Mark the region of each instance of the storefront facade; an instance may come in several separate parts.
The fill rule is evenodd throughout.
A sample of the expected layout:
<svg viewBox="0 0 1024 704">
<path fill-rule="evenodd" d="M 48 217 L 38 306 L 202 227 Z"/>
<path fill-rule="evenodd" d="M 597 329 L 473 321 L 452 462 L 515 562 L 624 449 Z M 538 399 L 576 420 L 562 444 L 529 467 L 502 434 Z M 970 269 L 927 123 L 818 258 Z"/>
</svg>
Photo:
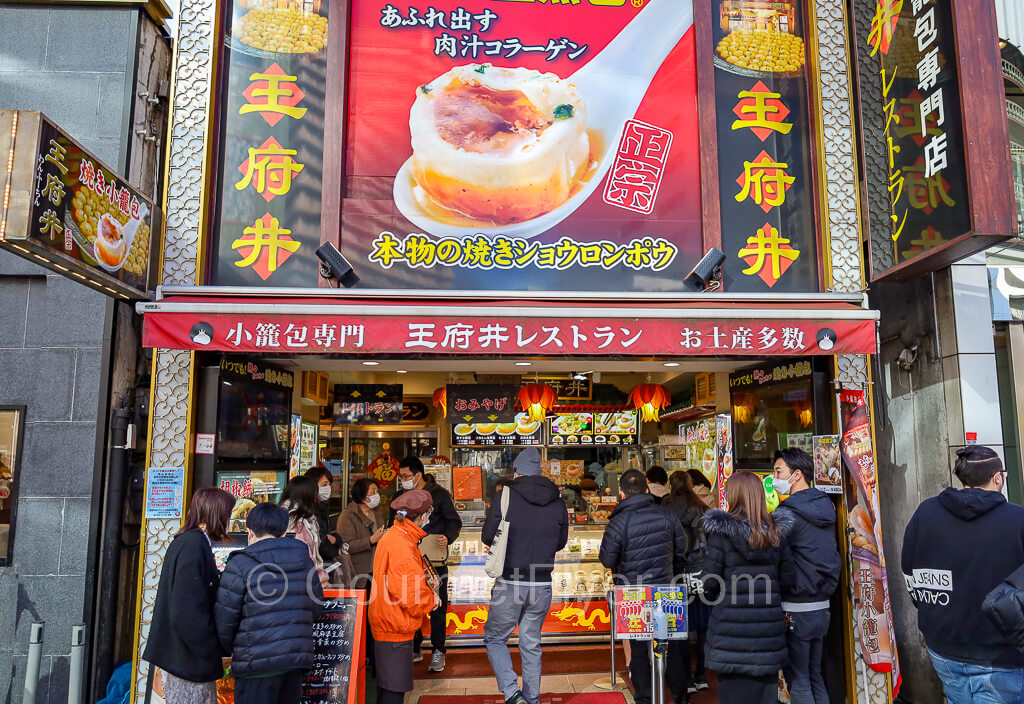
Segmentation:
<svg viewBox="0 0 1024 704">
<path fill-rule="evenodd" d="M 555 412 L 598 416 L 632 411 L 622 397 L 644 382 L 686 385 L 699 373 L 715 378 L 715 401 L 678 409 L 687 420 L 728 414 L 733 437 L 765 443 L 771 398 L 793 428 L 775 428 L 771 440 L 815 448 L 814 437 L 857 432 L 858 466 L 839 513 L 867 517 L 860 544 L 842 546 L 859 567 L 845 577 L 840 624 L 842 689 L 856 702 L 890 702 L 899 679 L 879 524 L 873 444 L 872 353 L 876 352 L 875 315 L 865 304 L 867 262 L 863 250 L 851 41 L 846 3 L 827 0 L 787 5 L 766 32 L 738 3 L 695 4 L 692 16 L 673 3 L 582 2 L 563 7 L 497 1 L 426 11 L 380 3 L 325 3 L 294 11 L 315 14 L 305 56 L 246 36 L 246 12 L 201 1 L 183 3 L 173 84 L 162 288 L 156 300 L 139 305 L 154 358 L 150 467 L 182 468 L 187 488 L 220 483 L 217 461 L 196 455 L 197 436 L 221 432 L 203 403 L 204 374 L 236 359 L 292 374 L 293 389 L 307 373 L 327 376 L 331 386 L 407 384 L 428 414 L 416 425 L 348 423 L 301 405 L 300 422 L 315 423 L 329 459 L 344 471 L 335 497 L 344 502 L 348 480 L 379 457 L 388 432 L 404 448 L 438 455 L 454 467 L 507 463 L 503 452 L 482 449 L 494 434 L 439 418 L 426 396 L 449 383 L 527 383 L 531 376 L 604 376 L 609 400 L 565 400 Z M 619 147 L 593 160 L 600 184 L 571 183 L 560 207 L 580 208 L 561 216 L 577 233 L 550 222 L 532 246 L 535 200 L 501 201 L 484 179 L 468 185 L 476 200 L 444 190 L 444 158 L 430 162 L 431 135 L 403 132 L 406 110 L 451 96 L 456 113 L 468 85 L 501 93 L 491 64 L 541 66 L 577 80 L 587 100 L 597 100 L 572 62 L 587 66 L 586 47 L 639 51 L 594 31 L 601 22 L 625 36 L 659 12 L 664 33 L 645 37 L 664 54 L 646 59 L 652 94 L 624 95 L 627 127 L 604 137 Z M 596 449 L 597 433 L 558 432 L 554 417 L 538 428 L 547 461 L 630 465 L 693 464 L 680 421 L 638 431 L 607 463 Z M 157 517 L 145 522 L 137 653 L 144 649 L 164 551 L 181 521 Z M 473 639 L 486 586 L 475 574 L 457 575 L 452 636 Z M 320 281 L 314 248 L 334 244 L 362 284 L 346 290 Z M 795 64 L 767 66 L 736 43 L 744 34 L 790 45 Z M 573 601 L 566 593 L 565 630 L 600 631 L 599 600 Z M 594 595 L 601 576 L 584 566 L 567 568 L 564 590 Z M 527 38 L 530 23 L 556 26 L 575 17 L 584 29 L 567 39 Z M 774 396 L 767 387 L 744 388 L 744 378 L 767 370 L 801 383 Z M 707 252 L 724 271 L 721 281 L 705 273 L 696 289 L 682 282 Z M 571 132 L 581 104 L 570 90 L 557 99 L 559 127 Z M 502 202 L 504 226 L 473 221 L 472 215 L 489 196 Z M 260 186 L 253 156 L 276 160 L 275 191 Z M 581 560 L 600 529 L 591 511 L 578 536 Z M 466 504 L 489 499 L 495 474 L 484 471 L 479 489 L 464 494 Z M 134 695 L 145 698 L 150 666 L 137 654 Z M 734 467 L 765 471 L 765 447 L 759 446 Z M 451 206 L 442 218 L 417 198 L 416 186 Z M 569 438 L 591 438 L 586 458 L 568 455 Z M 535 444 L 517 418 L 509 448 Z M 486 42 L 502 21 L 523 39 Z M 688 96 L 683 107 L 659 104 L 659 90 Z M 642 142 L 662 156 L 644 161 L 628 151 Z M 476 546 L 469 532 L 459 541 L 463 560 Z M 527 69 L 501 80 L 545 79 Z M 335 258 L 336 280 L 352 282 Z M 419 163 L 407 161 L 409 136 Z M 453 157 L 456 173 L 473 170 Z M 602 102 L 593 116 L 616 107 Z M 554 79 L 550 91 L 568 90 Z"/>
</svg>

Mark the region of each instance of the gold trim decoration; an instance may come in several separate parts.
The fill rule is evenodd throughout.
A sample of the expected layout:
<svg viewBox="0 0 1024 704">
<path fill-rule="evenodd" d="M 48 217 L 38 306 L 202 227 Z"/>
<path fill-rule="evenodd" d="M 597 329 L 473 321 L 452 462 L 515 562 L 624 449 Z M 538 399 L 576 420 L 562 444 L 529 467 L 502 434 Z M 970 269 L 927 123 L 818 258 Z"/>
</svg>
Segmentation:
<svg viewBox="0 0 1024 704">
<path fill-rule="evenodd" d="M 186 0 L 181 4 L 173 67 L 165 175 L 166 191 L 164 199 L 164 242 L 160 263 L 162 284 L 195 285 L 199 282 L 205 180 L 213 69 L 215 65 L 216 7 L 214 0 Z M 154 352 L 149 456 L 147 466 L 184 467 L 187 493 L 190 482 L 191 397 L 194 359 L 192 352 L 160 349 Z M 144 523 L 136 618 L 132 703 L 145 701 L 150 665 L 142 658 L 148 639 L 164 555 L 181 523 L 175 520 L 148 520 Z"/>
</svg>

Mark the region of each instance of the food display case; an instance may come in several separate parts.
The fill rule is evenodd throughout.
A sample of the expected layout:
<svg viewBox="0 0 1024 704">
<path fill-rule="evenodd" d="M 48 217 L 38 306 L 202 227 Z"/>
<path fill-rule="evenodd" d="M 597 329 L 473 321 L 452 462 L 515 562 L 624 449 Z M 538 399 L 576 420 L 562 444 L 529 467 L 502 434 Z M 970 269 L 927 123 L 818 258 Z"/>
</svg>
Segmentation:
<svg viewBox="0 0 1024 704">
<path fill-rule="evenodd" d="M 566 547 L 557 554 L 552 577 L 553 599 L 543 630 L 545 641 L 607 640 L 611 619 L 606 595 L 611 583 L 611 572 L 601 565 L 598 554 L 607 522 L 617 503 L 618 476 L 623 469 L 642 465 L 638 444 L 639 422 L 635 410 L 609 413 L 556 413 L 543 423 L 532 422 L 521 413 L 514 424 L 459 424 L 451 427 L 451 485 L 457 511 L 463 519 L 463 531 L 449 548 L 449 611 L 447 619 L 448 636 L 456 643 L 468 645 L 481 643 L 493 581 L 485 573 L 486 550 L 480 538 L 488 504 L 495 498 L 497 483 L 513 478 L 513 461 L 520 451 L 535 446 L 541 453 L 543 474 L 558 485 L 569 512 L 569 535 Z M 597 471 L 596 488 L 581 488 L 581 483 Z"/>
</svg>

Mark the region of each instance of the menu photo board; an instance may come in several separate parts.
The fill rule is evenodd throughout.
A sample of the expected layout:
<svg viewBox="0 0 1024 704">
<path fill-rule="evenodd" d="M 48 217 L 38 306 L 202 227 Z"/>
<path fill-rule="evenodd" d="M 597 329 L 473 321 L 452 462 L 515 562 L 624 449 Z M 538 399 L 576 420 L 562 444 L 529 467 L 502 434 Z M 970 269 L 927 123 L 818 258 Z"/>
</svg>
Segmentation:
<svg viewBox="0 0 1024 704">
<path fill-rule="evenodd" d="M 842 461 L 840 442 L 842 436 L 836 435 L 813 436 L 813 450 L 814 472 L 813 486 L 823 492 L 831 494 L 843 494 Z"/>
<path fill-rule="evenodd" d="M 339 425 L 350 424 L 400 424 L 403 419 L 403 388 L 401 384 L 390 385 L 338 384 L 335 388 L 333 409 L 334 415 L 334 423 Z"/>
<path fill-rule="evenodd" d="M 8 184 L 0 226 L 0 247 L 113 297 L 147 300 L 154 285 L 159 241 L 154 245 L 154 204 L 145 194 L 128 183 L 39 112 L 0 110 L 0 182 Z"/>
<path fill-rule="evenodd" d="M 637 439 L 637 411 L 624 411 L 611 413 L 558 413 L 550 420 L 550 445 L 556 446 L 633 445 Z"/>
<path fill-rule="evenodd" d="M 460 423 L 452 426 L 451 445 L 456 446 L 496 446 L 500 445 L 521 446 L 542 445 L 542 432 L 543 424 L 539 421 L 531 421 L 527 413 L 517 413 L 514 418 L 514 422 L 506 423 Z"/>
<path fill-rule="evenodd" d="M 653 640 L 656 633 L 656 610 L 660 607 L 666 618 L 667 639 L 688 639 L 688 612 L 687 608 L 688 596 L 686 585 L 637 586 L 617 586 L 614 590 L 613 638 L 623 640 Z"/>
</svg>

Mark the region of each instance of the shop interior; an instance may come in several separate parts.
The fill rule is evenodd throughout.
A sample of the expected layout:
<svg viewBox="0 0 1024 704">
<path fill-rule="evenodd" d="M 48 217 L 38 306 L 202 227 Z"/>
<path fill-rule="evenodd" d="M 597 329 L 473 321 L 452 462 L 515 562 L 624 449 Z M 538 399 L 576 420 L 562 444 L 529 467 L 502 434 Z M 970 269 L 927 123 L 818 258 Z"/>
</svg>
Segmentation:
<svg viewBox="0 0 1024 704">
<path fill-rule="evenodd" d="M 545 627 L 550 641 L 606 640 L 609 631 L 606 593 L 612 578 L 597 559 L 603 529 L 618 499 L 618 479 L 623 471 L 661 465 L 669 472 L 696 469 L 707 479 L 715 506 L 720 473 L 749 468 L 770 477 L 773 452 L 783 446 L 798 446 L 811 451 L 813 435 L 831 433 L 834 421 L 827 379 L 827 358 L 753 363 L 719 359 L 665 360 L 358 360 L 308 356 L 245 358 L 209 354 L 201 357 L 197 435 L 215 438 L 205 454 L 196 454 L 197 485 L 223 486 L 238 498 L 231 531 L 244 534 L 244 516 L 255 503 L 277 500 L 286 481 L 319 462 L 331 469 L 335 479 L 329 507 L 332 522 L 345 507 L 352 482 L 370 475 L 381 485 L 381 518 L 396 490 L 398 461 L 409 455 L 420 457 L 433 479 L 451 492 L 463 520 L 463 533 L 449 548 L 450 600 L 449 635 L 454 645 L 481 643 L 483 626 L 465 615 L 487 602 L 493 581 L 484 574 L 485 551 L 479 535 L 487 508 L 502 480 L 512 480 L 512 460 L 525 446 L 539 449 L 545 472 L 560 488 L 570 514 L 570 536 L 554 574 L 554 598 L 582 611 L 578 617 Z M 439 392 L 480 386 L 513 388 L 516 400 L 523 386 L 544 385 L 553 392 L 539 418 L 531 418 L 518 406 L 496 421 L 468 423 L 445 415 Z M 660 406 L 658 420 L 646 420 L 637 403 L 646 399 Z"/>
</svg>

